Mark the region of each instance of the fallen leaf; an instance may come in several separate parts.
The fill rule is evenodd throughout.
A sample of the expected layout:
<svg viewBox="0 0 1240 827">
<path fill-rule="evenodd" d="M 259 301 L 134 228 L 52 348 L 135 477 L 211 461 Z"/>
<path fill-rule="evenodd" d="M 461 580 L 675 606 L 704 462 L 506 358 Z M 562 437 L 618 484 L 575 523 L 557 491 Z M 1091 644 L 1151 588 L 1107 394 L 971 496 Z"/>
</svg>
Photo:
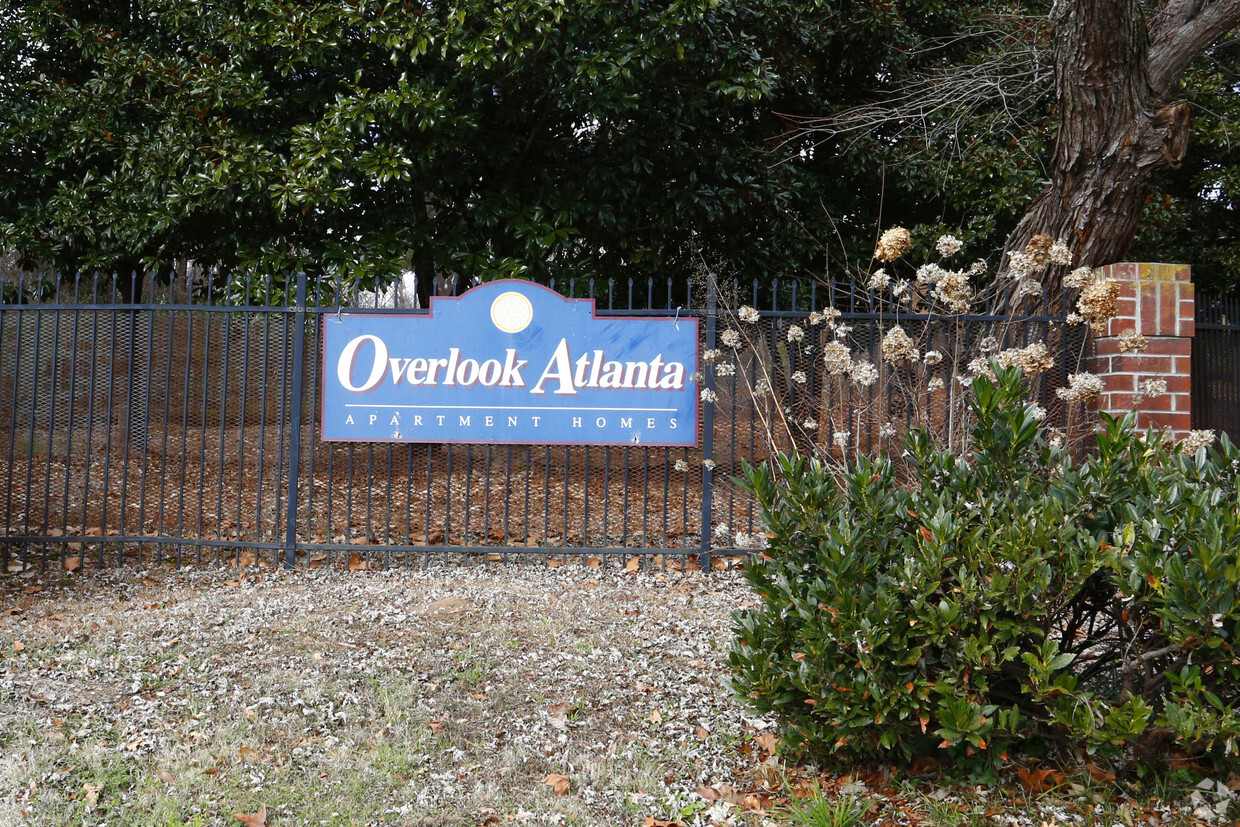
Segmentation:
<svg viewBox="0 0 1240 827">
<path fill-rule="evenodd" d="M 641 827 L 675 827 L 675 822 L 656 818 L 653 816 L 648 816 L 646 820 L 642 822 Z"/>
<path fill-rule="evenodd" d="M 778 748 L 778 739 L 773 733 L 763 733 L 753 738 L 757 745 L 766 752 L 772 754 L 776 752 Z"/>
<path fill-rule="evenodd" d="M 77 556 L 72 557 L 67 557 L 64 561 L 64 569 L 68 572 L 74 572 L 80 569 L 82 562 L 81 558 Z"/>
<path fill-rule="evenodd" d="M 443 732 L 446 726 L 442 723 L 437 721 L 430 721 L 428 725 L 432 732 L 437 734 Z"/>
<path fill-rule="evenodd" d="M 651 723 L 657 724 L 662 723 L 663 717 L 660 710 L 657 708 L 650 713 L 649 719 Z"/>
<path fill-rule="evenodd" d="M 1042 794 L 1064 782 L 1063 776 L 1053 769 L 1034 769 L 1018 768 L 1017 774 L 1021 784 L 1030 794 Z"/>
<path fill-rule="evenodd" d="M 103 785 L 84 784 L 83 789 L 84 796 L 87 802 L 88 806 L 93 807 L 97 806 L 99 793 L 103 790 Z"/>
<path fill-rule="evenodd" d="M 253 814 L 235 813 L 232 815 L 243 823 L 246 827 L 266 827 L 266 809 L 265 804 L 261 804 L 258 812 Z"/>
<path fill-rule="evenodd" d="M 20 653 L 26 648 L 24 643 L 22 641 L 18 641 L 14 640 L 13 647 L 14 651 Z"/>
<path fill-rule="evenodd" d="M 541 783 L 552 787 L 554 794 L 559 795 L 563 795 L 569 790 L 571 783 L 569 777 L 557 774 L 548 774 Z"/>
<path fill-rule="evenodd" d="M 246 762 L 251 762 L 259 759 L 259 750 L 247 746 L 243 746 L 238 749 L 239 760 Z"/>
<path fill-rule="evenodd" d="M 599 569 L 602 563 L 601 558 L 595 556 L 587 558 L 586 563 L 587 566 L 593 569 Z"/>
<path fill-rule="evenodd" d="M 722 797 L 720 792 L 715 788 L 702 786 L 696 789 L 697 794 L 708 801 L 715 801 Z"/>
<path fill-rule="evenodd" d="M 166 770 L 160 770 L 156 772 L 156 777 L 160 780 L 171 785 L 174 783 L 174 778 L 171 773 Z"/>
<path fill-rule="evenodd" d="M 44 586 L 39 585 L 37 586 L 33 586 L 23 589 L 23 595 L 31 595 L 35 594 L 44 590 Z"/>
<path fill-rule="evenodd" d="M 363 556 L 354 554 L 349 557 L 348 568 L 351 571 L 363 571 L 368 569 L 368 562 Z"/>
<path fill-rule="evenodd" d="M 564 565 L 563 559 L 554 557 L 546 559 L 546 566 L 549 568 L 556 568 L 560 567 Z"/>
</svg>

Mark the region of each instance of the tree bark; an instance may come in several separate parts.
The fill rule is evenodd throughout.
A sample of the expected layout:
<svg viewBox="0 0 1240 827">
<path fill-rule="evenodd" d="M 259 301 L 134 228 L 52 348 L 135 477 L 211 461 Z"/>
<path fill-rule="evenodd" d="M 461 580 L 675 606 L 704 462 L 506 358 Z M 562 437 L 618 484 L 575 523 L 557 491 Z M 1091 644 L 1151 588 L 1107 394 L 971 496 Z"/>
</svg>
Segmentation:
<svg viewBox="0 0 1240 827">
<path fill-rule="evenodd" d="M 1240 24 L 1240 0 L 1170 0 L 1153 19 L 1151 32 L 1139 0 L 1057 0 L 1051 14 L 1054 42 L 1059 129 L 1051 179 L 1045 191 L 1033 203 L 1008 240 L 1006 252 L 1023 249 L 1034 234 L 1046 234 L 1071 246 L 1076 264 L 1097 267 L 1123 259 L 1133 240 L 1151 182 L 1157 171 L 1178 165 L 1188 149 L 1192 117 L 1188 103 L 1173 98 L 1180 78 L 1191 61 Z"/>
</svg>

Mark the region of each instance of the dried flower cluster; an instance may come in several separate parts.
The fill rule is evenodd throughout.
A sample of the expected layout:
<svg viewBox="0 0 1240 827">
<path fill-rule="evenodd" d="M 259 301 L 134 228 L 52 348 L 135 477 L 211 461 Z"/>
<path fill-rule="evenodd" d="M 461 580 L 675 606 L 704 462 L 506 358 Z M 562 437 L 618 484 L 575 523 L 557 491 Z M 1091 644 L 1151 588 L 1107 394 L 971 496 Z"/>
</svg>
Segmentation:
<svg viewBox="0 0 1240 827">
<path fill-rule="evenodd" d="M 871 290 L 880 291 L 887 288 L 891 282 L 891 277 L 882 269 L 879 270 L 872 274 L 868 282 L 867 287 Z"/>
<path fill-rule="evenodd" d="M 911 235 L 907 229 L 900 227 L 895 227 L 886 231 L 881 235 L 874 254 L 875 258 L 882 261 L 893 261 L 897 260 L 909 252 L 912 246 Z"/>
<path fill-rule="evenodd" d="M 1085 372 L 1068 376 L 1069 387 L 1057 389 L 1057 394 L 1062 400 L 1073 402 L 1090 402 L 1098 398 L 1104 388 L 1102 379 L 1098 376 Z"/>
<path fill-rule="evenodd" d="M 740 334 L 736 329 L 729 328 L 723 331 L 720 336 L 720 341 L 726 346 L 734 348 L 740 347 L 742 342 Z"/>
<path fill-rule="evenodd" d="M 799 342 L 803 340 L 805 335 L 804 331 L 805 330 L 798 325 L 794 324 L 788 328 L 786 336 L 789 342 Z"/>
<path fill-rule="evenodd" d="M 1082 288 L 1088 285 L 1094 278 L 1093 269 L 1086 267 L 1079 267 L 1065 275 L 1062 282 L 1065 287 L 1076 289 Z"/>
<path fill-rule="evenodd" d="M 935 286 L 935 295 L 951 312 L 960 313 L 967 312 L 972 293 L 968 278 L 968 274 L 963 272 L 951 272 L 942 274 Z"/>
<path fill-rule="evenodd" d="M 996 361 L 1003 367 L 1018 367 L 1028 376 L 1036 375 L 1050 369 L 1054 364 L 1054 359 L 1044 343 L 1038 342 L 1022 348 L 1013 348 L 1002 351 L 995 356 Z"/>
<path fill-rule="evenodd" d="M 760 318 L 758 311 L 754 308 L 750 306 L 742 306 L 738 311 L 737 316 L 742 322 L 751 323 L 757 323 Z"/>
<path fill-rule="evenodd" d="M 1137 353 L 1145 351 L 1148 347 L 1148 340 L 1134 328 L 1129 328 L 1121 333 L 1118 339 L 1118 345 L 1121 351 L 1127 353 Z"/>
<path fill-rule="evenodd" d="M 1167 392 L 1167 383 L 1165 378 L 1148 378 L 1141 381 L 1139 387 L 1139 391 L 1142 395 L 1149 396 L 1160 395 Z"/>
<path fill-rule="evenodd" d="M 881 349 L 884 359 L 894 365 L 899 365 L 917 359 L 919 355 L 913 341 L 900 325 L 894 325 L 884 337 L 881 343 Z"/>
<path fill-rule="evenodd" d="M 936 242 L 936 248 L 941 257 L 949 257 L 953 255 L 961 249 L 963 244 L 959 239 L 951 235 L 943 235 L 938 238 Z"/>
<path fill-rule="evenodd" d="M 865 361 L 858 361 L 853 363 L 850 375 L 853 382 L 859 386 L 866 387 L 873 385 L 878 379 L 878 370 L 871 362 Z"/>
<path fill-rule="evenodd" d="M 1215 430 L 1192 430 L 1179 443 L 1182 452 L 1186 454 L 1195 454 L 1200 449 L 1209 446 L 1215 441 L 1216 435 Z"/>
<path fill-rule="evenodd" d="M 852 365 L 851 351 L 847 345 L 837 341 L 833 341 L 823 346 L 823 359 L 829 374 L 839 376 L 848 373 Z"/>
<path fill-rule="evenodd" d="M 1106 320 L 1117 314 L 1118 310 L 1117 300 L 1119 292 L 1119 283 L 1106 277 L 1094 280 L 1083 289 L 1076 305 L 1078 313 L 1089 322 L 1090 326 L 1096 333 L 1100 331 Z"/>
</svg>

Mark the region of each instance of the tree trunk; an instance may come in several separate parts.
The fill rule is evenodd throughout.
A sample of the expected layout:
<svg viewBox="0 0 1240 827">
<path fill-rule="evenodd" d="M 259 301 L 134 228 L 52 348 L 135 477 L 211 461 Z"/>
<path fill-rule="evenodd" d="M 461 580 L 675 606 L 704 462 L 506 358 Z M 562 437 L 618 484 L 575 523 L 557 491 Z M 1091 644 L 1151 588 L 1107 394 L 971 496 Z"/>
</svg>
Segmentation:
<svg viewBox="0 0 1240 827">
<path fill-rule="evenodd" d="M 1022 250 L 1034 234 L 1046 234 L 1071 246 L 1076 264 L 1097 267 L 1123 259 L 1133 240 L 1152 178 L 1160 170 L 1178 165 L 1188 149 L 1191 118 L 1188 103 L 1172 100 L 1180 77 L 1189 63 L 1240 22 L 1240 0 L 1170 0 L 1154 18 L 1152 36 L 1139 0 L 1057 0 L 1051 15 L 1054 40 L 1059 131 L 1050 182 L 1010 235 L 1005 252 Z M 1057 293 L 1058 284 L 1049 284 L 1048 289 Z"/>
</svg>

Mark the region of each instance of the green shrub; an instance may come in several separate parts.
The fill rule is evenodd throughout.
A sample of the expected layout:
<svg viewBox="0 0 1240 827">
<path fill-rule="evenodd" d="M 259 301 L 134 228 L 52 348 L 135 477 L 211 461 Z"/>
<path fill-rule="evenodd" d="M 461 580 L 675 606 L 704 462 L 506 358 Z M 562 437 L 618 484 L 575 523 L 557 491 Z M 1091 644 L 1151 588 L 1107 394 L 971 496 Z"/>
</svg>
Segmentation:
<svg viewBox="0 0 1240 827">
<path fill-rule="evenodd" d="M 734 616 L 735 641 L 730 656 L 735 691 L 757 710 L 779 717 L 789 749 L 815 759 L 992 753 L 1014 746 L 1069 755 L 1079 749 L 1152 765 L 1171 748 L 1231 761 L 1238 749 L 1240 681 L 1236 635 L 1240 628 L 1240 510 L 1236 487 L 1240 453 L 1227 439 L 1190 457 L 1154 434 L 1136 434 L 1132 418 L 1104 419 L 1095 454 L 1078 462 L 1048 441 L 1028 403 L 1020 373 L 996 367 L 997 381 L 976 380 L 970 405 L 974 421 L 968 453 L 960 457 L 935 448 L 925 431 L 907 434 L 901 459 L 859 458 L 841 474 L 810 458 L 782 455 L 772 465 L 746 469 L 744 483 L 761 505 L 770 546 L 746 571 L 761 603 Z"/>
</svg>

